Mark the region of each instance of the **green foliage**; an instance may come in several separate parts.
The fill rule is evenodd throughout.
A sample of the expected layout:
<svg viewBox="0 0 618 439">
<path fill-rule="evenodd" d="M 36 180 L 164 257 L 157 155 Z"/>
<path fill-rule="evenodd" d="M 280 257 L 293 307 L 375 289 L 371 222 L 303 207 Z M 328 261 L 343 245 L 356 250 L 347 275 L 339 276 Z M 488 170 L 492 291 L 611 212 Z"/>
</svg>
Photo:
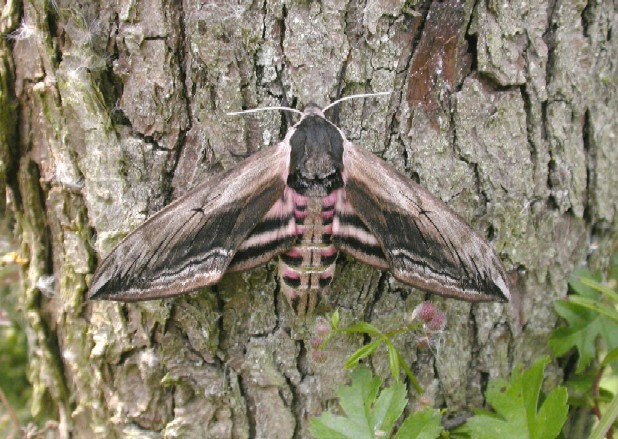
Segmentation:
<svg viewBox="0 0 618 439">
<path fill-rule="evenodd" d="M 553 439 L 559 435 L 567 418 L 568 411 L 566 387 L 557 387 L 544 398 L 540 398 L 544 368 L 549 362 L 549 358 L 545 357 L 538 360 L 527 370 L 514 369 L 510 382 L 501 379 L 490 381 L 486 395 L 487 402 L 494 408 L 495 412 L 479 413 L 456 431 L 458 435 L 478 439 Z"/>
<path fill-rule="evenodd" d="M 555 302 L 555 309 L 564 320 L 566 326 L 556 329 L 549 341 L 555 356 L 561 357 L 576 349 L 578 359 L 575 374 L 567 379 L 571 406 L 593 407 L 596 413 L 604 413 L 591 435 L 590 439 L 601 439 L 612 426 L 618 416 L 618 393 L 614 394 L 602 387 L 603 377 L 607 375 L 607 370 L 611 369 L 614 382 L 618 371 L 618 252 L 613 257 L 607 276 L 606 284 L 601 282 L 601 276 L 597 273 L 592 273 L 584 268 L 576 270 L 568 281 L 572 294 L 566 299 Z M 605 403 L 609 404 L 605 407 L 601 406 Z"/>
<path fill-rule="evenodd" d="M 550 345 L 555 356 L 559 357 L 564 355 L 575 348 L 579 355 L 576 372 L 581 375 L 597 356 L 596 342 L 599 338 L 606 346 L 609 351 L 617 350 L 618 346 L 618 314 L 615 307 L 618 303 L 616 292 L 599 282 L 600 275 L 594 275 L 586 269 L 579 269 L 574 272 L 569 282 L 570 287 L 574 293 L 564 300 L 557 301 L 554 305 L 557 313 L 565 320 L 566 326 L 557 329 L 553 334 L 550 340 Z M 613 361 L 612 366 L 615 372 L 618 371 L 618 362 Z"/>
<path fill-rule="evenodd" d="M 26 406 L 29 394 L 29 385 L 26 377 L 27 355 L 27 344 L 26 335 L 17 323 L 20 317 L 15 305 L 17 301 L 16 285 L 18 278 L 18 269 L 16 264 L 8 263 L 10 254 L 2 256 L 0 263 L 0 387 L 4 392 L 10 403 L 19 407 Z"/>
<path fill-rule="evenodd" d="M 383 344 L 386 346 L 388 355 L 391 374 L 398 383 L 400 379 L 400 369 L 403 368 L 408 378 L 418 393 L 422 393 L 422 389 L 411 369 L 404 359 L 401 353 L 395 346 L 392 339 L 394 336 L 419 328 L 416 324 L 410 325 L 391 331 L 384 333 L 372 324 L 364 322 L 361 322 L 345 328 L 338 329 L 345 334 L 358 334 L 367 335 L 375 340 L 360 348 L 349 356 L 345 364 L 345 368 L 352 368 L 358 365 L 360 360 L 371 355 Z"/>
<path fill-rule="evenodd" d="M 14 260 L 18 259 L 13 253 L 1 255 L 0 264 L 0 390 L 6 398 L 7 408 L 4 403 L 0 403 L 0 436 L 7 437 L 15 432 L 15 428 L 12 418 L 6 414 L 10 411 L 14 412 L 20 422 L 25 422 L 30 419 L 28 407 L 31 394 L 31 388 L 28 382 L 26 373 L 28 361 L 27 341 L 25 333 L 18 323 L 20 319 L 20 314 L 16 308 L 17 298 L 18 267 Z"/>
<path fill-rule="evenodd" d="M 439 411 L 431 408 L 427 408 L 413 413 L 407 417 L 395 435 L 395 439 L 430 439 L 438 437 L 443 432 L 443 428 L 441 424 L 441 415 Z"/>
<path fill-rule="evenodd" d="M 388 355 L 391 374 L 397 383 L 400 381 L 400 370 L 403 369 L 410 382 L 418 394 L 424 392 L 410 367 L 406 362 L 402 355 L 393 342 L 393 337 L 411 331 L 419 331 L 422 327 L 422 323 L 418 322 L 403 326 L 392 331 L 384 332 L 370 323 L 364 322 L 356 323 L 346 327 L 341 327 L 339 313 L 337 309 L 330 318 L 331 332 L 321 344 L 323 348 L 331 339 L 334 335 L 341 334 L 351 335 L 353 334 L 366 335 L 374 340 L 358 349 L 349 356 L 345 364 L 345 368 L 351 369 L 359 365 L 359 361 L 375 353 L 381 345 L 385 345 Z"/>
<path fill-rule="evenodd" d="M 399 439 L 430 439 L 437 438 L 442 430 L 440 422 L 440 414 L 438 410 L 428 409 L 412 414 L 402 424 L 398 431 L 393 435 L 395 424 L 402 414 L 407 402 L 405 385 L 395 381 L 391 386 L 381 389 L 382 382 L 380 378 L 373 376 L 368 368 L 360 366 L 355 369 L 352 374 L 352 383 L 348 386 L 341 386 L 338 391 L 339 403 L 346 416 L 337 416 L 331 412 L 327 412 L 310 420 L 310 433 L 317 439 L 373 439 L 377 437 L 386 439 L 390 438 Z"/>
<path fill-rule="evenodd" d="M 377 438 L 410 439 L 420 438 L 425 439 L 437 438 L 447 433 L 442 428 L 440 411 L 433 409 L 425 409 L 411 414 L 396 428 L 397 421 L 401 416 L 407 403 L 405 384 L 397 382 L 383 388 L 381 379 L 372 375 L 368 368 L 360 366 L 353 371 L 351 385 L 340 387 L 337 393 L 343 416 L 327 412 L 310 420 L 310 433 L 317 439 L 373 439 Z M 546 396 L 541 393 L 544 369 L 550 360 L 545 357 L 535 362 L 528 370 L 522 371 L 520 367 L 513 372 L 510 381 L 499 379 L 490 381 L 486 395 L 487 401 L 496 412 L 480 411 L 449 436 L 453 438 L 494 439 L 553 439 L 558 437 L 567 418 L 568 411 L 566 387 L 557 387 Z"/>
<path fill-rule="evenodd" d="M 3 390 L 11 404 L 18 407 L 23 407 L 27 404 L 30 392 L 29 385 L 26 375 L 27 355 L 27 345 L 25 333 L 13 324 L 0 328 L 0 388 Z"/>
</svg>

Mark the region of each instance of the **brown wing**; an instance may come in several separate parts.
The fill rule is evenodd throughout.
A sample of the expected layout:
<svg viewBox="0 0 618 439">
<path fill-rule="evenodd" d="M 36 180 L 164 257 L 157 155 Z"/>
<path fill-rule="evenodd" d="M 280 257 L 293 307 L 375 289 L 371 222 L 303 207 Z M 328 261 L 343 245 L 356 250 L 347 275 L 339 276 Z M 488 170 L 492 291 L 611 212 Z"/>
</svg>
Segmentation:
<svg viewBox="0 0 618 439">
<path fill-rule="evenodd" d="M 464 221 L 447 206 L 423 188 L 402 175 L 393 167 L 369 152 L 346 141 L 343 158 L 345 190 L 347 201 L 370 233 L 380 244 L 384 257 L 396 278 L 405 283 L 438 294 L 471 301 L 510 300 L 504 267 L 492 246 L 467 225 Z"/>
<path fill-rule="evenodd" d="M 380 242 L 359 216 L 347 198 L 346 189 L 338 189 L 336 195 L 335 210 L 335 214 L 333 222 L 333 231 L 332 240 L 337 249 L 344 252 L 365 263 L 381 269 L 389 269 L 390 265 L 385 256 Z"/>
<path fill-rule="evenodd" d="M 94 274 L 88 298 L 133 301 L 168 297 L 192 291 L 218 282 L 238 252 L 251 252 L 251 246 L 243 247 L 243 243 L 259 225 L 274 218 L 277 211 L 274 207 L 282 203 L 289 166 L 289 145 L 281 143 L 273 147 L 260 151 L 227 172 L 215 176 L 155 214 L 123 240 L 105 259 Z M 249 268 L 263 262 L 263 257 L 244 257 L 244 263 L 236 263 L 236 269 Z M 280 252 L 287 248 L 290 237 L 282 236 L 270 252 Z"/>
</svg>

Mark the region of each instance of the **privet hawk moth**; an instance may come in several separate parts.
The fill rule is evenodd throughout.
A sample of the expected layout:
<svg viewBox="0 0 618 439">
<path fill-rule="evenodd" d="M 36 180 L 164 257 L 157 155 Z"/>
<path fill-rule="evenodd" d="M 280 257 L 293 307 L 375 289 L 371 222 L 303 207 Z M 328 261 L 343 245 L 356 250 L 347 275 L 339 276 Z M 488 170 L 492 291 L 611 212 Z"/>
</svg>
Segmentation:
<svg viewBox="0 0 618 439">
<path fill-rule="evenodd" d="M 225 273 L 252 269 L 278 256 L 278 271 L 282 290 L 295 312 L 300 315 L 312 313 L 321 295 L 325 293 L 333 277 L 338 254 L 342 252 L 379 269 L 388 270 L 401 282 L 437 294 L 470 301 L 510 300 L 504 267 L 492 246 L 471 228 L 445 204 L 372 153 L 349 142 L 339 128 L 325 118 L 324 111 L 314 104 L 308 104 L 299 122 L 291 128 L 280 143 L 262 150 L 221 174 L 212 177 L 151 217 L 122 241 L 103 261 L 94 274 L 88 295 L 90 299 L 133 301 L 163 298 L 186 293 L 218 282 Z"/>
</svg>

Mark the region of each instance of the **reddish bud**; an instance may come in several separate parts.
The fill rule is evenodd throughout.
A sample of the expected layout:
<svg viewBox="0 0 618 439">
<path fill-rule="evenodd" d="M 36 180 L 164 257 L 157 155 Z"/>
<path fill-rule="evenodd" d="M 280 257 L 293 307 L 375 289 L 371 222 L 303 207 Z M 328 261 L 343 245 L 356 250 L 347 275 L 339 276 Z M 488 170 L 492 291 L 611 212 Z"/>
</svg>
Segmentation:
<svg viewBox="0 0 618 439">
<path fill-rule="evenodd" d="M 322 364 L 326 362 L 327 358 L 327 353 L 323 351 L 315 350 L 314 349 L 311 353 L 311 357 L 314 362 L 317 363 Z"/>
<path fill-rule="evenodd" d="M 446 316 L 442 313 L 437 311 L 430 321 L 427 322 L 427 328 L 432 331 L 439 331 L 444 329 L 446 325 Z"/>
<path fill-rule="evenodd" d="M 438 311 L 434 304 L 430 302 L 424 302 L 416 306 L 413 312 L 413 319 L 417 317 L 421 320 L 427 322 L 431 321 L 434 316 Z"/>
<path fill-rule="evenodd" d="M 316 318 L 316 319 L 314 331 L 315 335 L 322 338 L 328 335 L 331 331 L 331 327 L 329 322 L 323 317 L 320 316 Z"/>
<path fill-rule="evenodd" d="M 310 344 L 313 349 L 319 349 L 320 346 L 323 341 L 323 339 L 324 338 L 315 336 L 310 339 Z"/>
</svg>

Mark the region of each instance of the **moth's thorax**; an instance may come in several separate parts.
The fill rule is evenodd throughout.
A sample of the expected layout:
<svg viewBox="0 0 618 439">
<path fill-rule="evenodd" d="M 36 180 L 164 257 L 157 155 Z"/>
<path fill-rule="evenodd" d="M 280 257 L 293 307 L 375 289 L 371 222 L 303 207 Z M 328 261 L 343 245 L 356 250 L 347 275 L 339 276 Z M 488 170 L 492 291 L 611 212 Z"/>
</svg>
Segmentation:
<svg viewBox="0 0 618 439">
<path fill-rule="evenodd" d="M 333 278 L 338 253 L 331 240 L 336 197 L 336 191 L 327 196 L 305 196 L 293 191 L 294 215 L 296 226 L 296 244 L 280 257 L 279 268 L 282 290 L 298 316 L 313 312 L 321 294 L 325 294 Z"/>
<path fill-rule="evenodd" d="M 306 109 L 306 116 L 294 127 L 294 131 L 289 141 L 291 149 L 290 156 L 290 165 L 287 183 L 290 187 L 300 194 L 308 196 L 324 196 L 330 194 L 333 190 L 343 187 L 343 182 L 341 174 L 343 167 L 343 138 L 339 130 L 322 116 L 311 112 L 313 107 Z"/>
</svg>

